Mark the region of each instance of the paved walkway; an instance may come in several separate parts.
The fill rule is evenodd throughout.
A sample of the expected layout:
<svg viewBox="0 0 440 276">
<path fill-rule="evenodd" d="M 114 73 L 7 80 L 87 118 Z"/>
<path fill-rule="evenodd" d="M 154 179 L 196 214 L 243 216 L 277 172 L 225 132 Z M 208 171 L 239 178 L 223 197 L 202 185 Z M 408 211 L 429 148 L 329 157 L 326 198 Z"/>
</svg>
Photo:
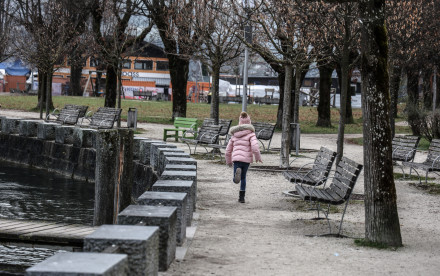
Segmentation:
<svg viewBox="0 0 440 276">
<path fill-rule="evenodd" d="M 321 220 L 311 220 L 317 213 L 307 210 L 308 205 L 303 202 L 284 195 L 282 192 L 293 188 L 280 173 L 255 171 L 248 171 L 248 185 L 245 204 L 237 203 L 239 186 L 232 182 L 232 169 L 216 161 L 208 160 L 198 160 L 198 178 L 197 227 L 193 239 L 183 260 L 174 261 L 167 272 L 161 272 L 160 275 L 327 275 L 437 275 L 440 270 L 440 196 L 428 194 L 411 186 L 406 182 L 396 181 L 399 213 L 404 247 L 394 251 L 359 247 L 355 245 L 353 239 L 321 238 L 311 238 L 304 235 L 326 233 L 328 229 L 326 222 Z M 364 207 L 362 201 L 350 203 L 344 222 L 344 232 L 347 236 L 360 238 L 364 236 Z M 318 150 L 321 145 L 336 150 L 336 135 L 302 135 L 301 148 Z M 138 126 L 146 132 L 142 136 L 161 139 L 163 125 L 141 124 Z M 345 144 L 345 155 L 363 164 L 362 147 Z M 275 153 L 263 155 L 263 165 L 273 166 L 278 165 L 279 155 Z M 294 165 L 300 165 L 312 161 L 315 153 L 301 153 L 304 157 L 295 161 Z M 355 193 L 363 193 L 363 176 L 362 174 L 355 188 Z M 332 225 L 338 223 L 341 213 L 332 214 Z M 276 133 L 274 138 L 273 147 L 279 147 L 280 134 Z M 180 147 L 187 150 L 183 144 L 176 144 Z M 423 154 L 416 158 L 423 159 Z M 197 151 L 202 153 L 203 149 Z"/>
</svg>

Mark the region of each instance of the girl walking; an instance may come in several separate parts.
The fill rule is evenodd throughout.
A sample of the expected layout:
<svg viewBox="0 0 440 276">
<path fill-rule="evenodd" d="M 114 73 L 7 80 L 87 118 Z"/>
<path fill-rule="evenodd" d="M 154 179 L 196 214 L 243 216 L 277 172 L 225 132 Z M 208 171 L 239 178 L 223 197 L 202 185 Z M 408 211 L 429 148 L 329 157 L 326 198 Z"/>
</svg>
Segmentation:
<svg viewBox="0 0 440 276">
<path fill-rule="evenodd" d="M 225 155 L 226 163 L 230 167 L 234 164 L 234 173 L 233 182 L 238 184 L 241 181 L 239 196 L 239 203 L 245 203 L 246 180 L 246 176 L 249 166 L 253 161 L 253 156 L 255 156 L 255 162 L 262 162 L 258 142 L 255 134 L 255 130 L 251 123 L 250 116 L 245 112 L 241 112 L 239 119 L 239 125 L 231 128 L 228 134 L 232 136 L 227 146 Z"/>
</svg>

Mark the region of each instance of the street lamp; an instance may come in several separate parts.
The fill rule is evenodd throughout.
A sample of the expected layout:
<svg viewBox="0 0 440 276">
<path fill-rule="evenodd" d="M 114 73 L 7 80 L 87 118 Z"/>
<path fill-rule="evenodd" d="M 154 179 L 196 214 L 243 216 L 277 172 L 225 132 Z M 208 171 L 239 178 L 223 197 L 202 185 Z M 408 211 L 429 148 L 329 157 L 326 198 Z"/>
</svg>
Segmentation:
<svg viewBox="0 0 440 276">
<path fill-rule="evenodd" d="M 243 70 L 243 85 L 242 106 L 242 111 L 247 111 L 247 94 L 248 88 L 247 90 L 248 82 L 248 72 L 249 54 L 249 50 L 247 46 L 245 46 L 245 56 Z M 252 29 L 248 22 L 246 23 L 248 24 L 244 26 L 244 36 L 247 43 L 252 43 Z M 244 5 L 247 18 L 247 21 L 249 20 L 249 11 L 248 0 L 244 0 Z"/>
</svg>

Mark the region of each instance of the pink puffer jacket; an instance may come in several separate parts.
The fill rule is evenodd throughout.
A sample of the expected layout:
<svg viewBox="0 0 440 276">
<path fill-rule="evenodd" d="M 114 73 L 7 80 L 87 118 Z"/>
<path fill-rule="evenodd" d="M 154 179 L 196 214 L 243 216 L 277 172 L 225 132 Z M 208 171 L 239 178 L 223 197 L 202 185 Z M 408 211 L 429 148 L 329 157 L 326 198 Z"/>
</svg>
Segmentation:
<svg viewBox="0 0 440 276">
<path fill-rule="evenodd" d="M 239 161 L 249 163 L 253 163 L 253 154 L 256 161 L 261 161 L 261 157 L 257 137 L 256 139 L 255 131 L 254 127 L 250 124 L 243 124 L 241 125 L 235 126 L 230 129 L 229 134 L 232 135 L 227 146 L 225 156 L 226 164 L 231 164 L 232 162 Z"/>
</svg>

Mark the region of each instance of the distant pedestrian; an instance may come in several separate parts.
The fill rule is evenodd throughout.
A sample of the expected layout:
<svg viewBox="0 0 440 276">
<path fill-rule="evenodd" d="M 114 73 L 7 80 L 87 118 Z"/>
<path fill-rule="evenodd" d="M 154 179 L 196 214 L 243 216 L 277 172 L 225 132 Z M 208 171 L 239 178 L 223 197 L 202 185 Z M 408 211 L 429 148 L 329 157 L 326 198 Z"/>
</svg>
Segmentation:
<svg viewBox="0 0 440 276">
<path fill-rule="evenodd" d="M 226 163 L 230 167 L 234 164 L 234 173 L 233 182 L 237 184 L 241 182 L 238 201 L 241 203 L 245 203 L 246 180 L 246 176 L 249 166 L 253 161 L 253 156 L 255 156 L 255 162 L 262 162 L 262 161 L 257 138 L 255 134 L 255 128 L 252 126 L 250 116 L 245 112 L 241 112 L 239 119 L 239 125 L 231 128 L 228 134 L 232 136 L 227 146 L 225 155 Z"/>
</svg>

